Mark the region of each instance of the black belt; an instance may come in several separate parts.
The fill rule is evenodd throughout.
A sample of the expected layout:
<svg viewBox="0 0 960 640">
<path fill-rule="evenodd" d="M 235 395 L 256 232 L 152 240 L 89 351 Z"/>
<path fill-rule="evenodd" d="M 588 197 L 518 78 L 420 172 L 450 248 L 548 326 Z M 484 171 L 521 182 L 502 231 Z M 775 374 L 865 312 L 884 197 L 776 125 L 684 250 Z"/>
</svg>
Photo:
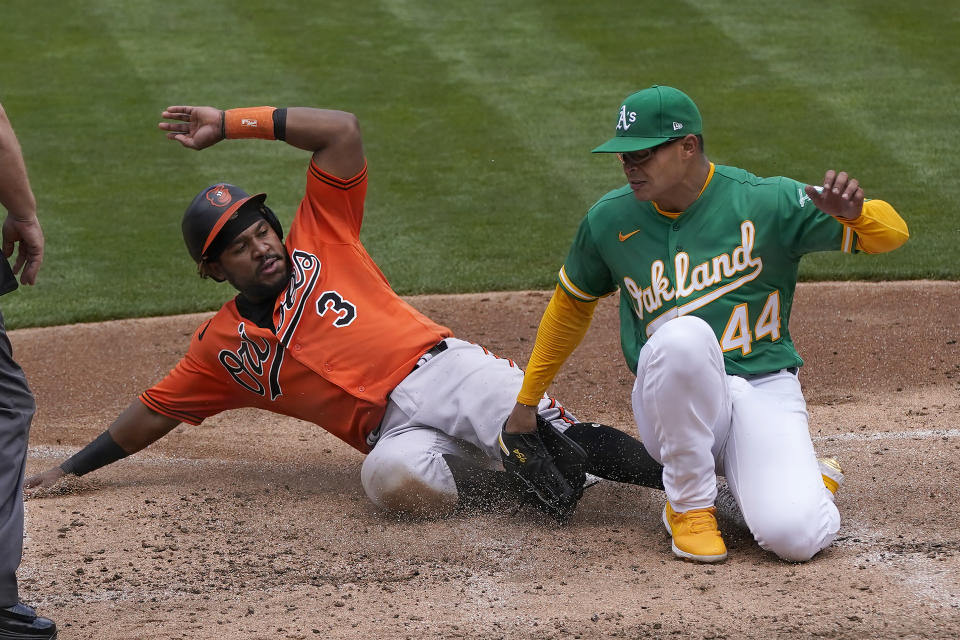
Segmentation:
<svg viewBox="0 0 960 640">
<path fill-rule="evenodd" d="M 797 367 L 792 367 L 774 371 L 755 374 L 734 374 L 746 380 L 751 380 L 767 376 L 784 371 L 796 376 L 798 374 L 799 368 Z"/>
<path fill-rule="evenodd" d="M 425 364 L 431 359 L 446 350 L 448 347 L 447 343 L 443 340 L 442 340 L 422 355 L 412 370 L 416 370 L 421 366 Z"/>
</svg>

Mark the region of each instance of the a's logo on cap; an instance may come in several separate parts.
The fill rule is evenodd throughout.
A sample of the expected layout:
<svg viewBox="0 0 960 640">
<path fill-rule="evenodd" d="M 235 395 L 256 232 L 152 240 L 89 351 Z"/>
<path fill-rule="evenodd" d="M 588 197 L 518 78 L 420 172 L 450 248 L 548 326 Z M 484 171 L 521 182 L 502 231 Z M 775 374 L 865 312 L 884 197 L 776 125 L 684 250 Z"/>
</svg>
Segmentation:
<svg viewBox="0 0 960 640">
<path fill-rule="evenodd" d="M 684 125 L 682 123 L 674 121 L 672 124 L 673 130 L 676 131 L 683 128 Z"/>
<path fill-rule="evenodd" d="M 209 189 L 206 194 L 206 198 L 216 207 L 224 207 L 230 204 L 232 200 L 232 196 L 225 184 L 217 185 Z"/>
<path fill-rule="evenodd" d="M 627 111 L 627 106 L 625 104 L 621 106 L 616 130 L 626 132 L 636 120 L 637 114 L 633 111 Z"/>
</svg>

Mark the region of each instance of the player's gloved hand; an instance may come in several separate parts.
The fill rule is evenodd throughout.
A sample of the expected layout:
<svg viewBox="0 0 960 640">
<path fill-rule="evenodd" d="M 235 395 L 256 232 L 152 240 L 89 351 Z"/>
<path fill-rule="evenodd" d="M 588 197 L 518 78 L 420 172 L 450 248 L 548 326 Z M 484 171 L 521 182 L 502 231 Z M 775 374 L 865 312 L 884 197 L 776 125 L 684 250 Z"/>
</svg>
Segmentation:
<svg viewBox="0 0 960 640">
<path fill-rule="evenodd" d="M 583 447 L 538 414 L 537 419 L 537 432 L 547 450 L 553 458 L 557 468 L 577 491 L 577 499 L 582 498 L 583 488 L 587 477 L 585 471 L 589 457 Z"/>
<path fill-rule="evenodd" d="M 572 514 L 579 499 L 582 495 L 585 476 L 586 453 L 581 447 L 538 416 L 537 421 L 537 431 L 528 433 L 511 433 L 501 430 L 499 441 L 504 468 L 517 480 L 526 497 L 537 507 L 561 523 L 565 522 Z"/>
</svg>

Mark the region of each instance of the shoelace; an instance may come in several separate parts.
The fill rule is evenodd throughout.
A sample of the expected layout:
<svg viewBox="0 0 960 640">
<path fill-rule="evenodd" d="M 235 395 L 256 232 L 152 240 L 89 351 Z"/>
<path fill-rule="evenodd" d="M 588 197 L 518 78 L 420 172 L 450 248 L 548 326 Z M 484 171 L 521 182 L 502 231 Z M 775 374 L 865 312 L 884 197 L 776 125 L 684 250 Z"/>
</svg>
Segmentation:
<svg viewBox="0 0 960 640">
<path fill-rule="evenodd" d="M 691 513 L 684 518 L 687 522 L 691 533 L 699 533 L 711 530 L 717 530 L 715 517 L 708 511 L 703 510 Z"/>
</svg>

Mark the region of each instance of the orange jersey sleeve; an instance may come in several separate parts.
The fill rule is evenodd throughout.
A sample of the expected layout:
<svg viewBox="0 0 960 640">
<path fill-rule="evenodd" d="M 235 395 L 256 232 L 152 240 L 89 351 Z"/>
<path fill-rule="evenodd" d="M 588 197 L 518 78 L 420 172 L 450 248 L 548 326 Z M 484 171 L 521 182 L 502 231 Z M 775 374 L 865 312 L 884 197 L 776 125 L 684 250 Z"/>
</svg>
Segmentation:
<svg viewBox="0 0 960 640">
<path fill-rule="evenodd" d="M 202 342 L 210 326 L 216 322 L 216 317 L 202 324 L 194 334 L 188 352 L 162 381 L 141 394 L 140 399 L 147 407 L 168 417 L 197 426 L 205 419 L 220 412 L 243 405 L 231 403 L 233 393 L 220 371 L 210 366 L 209 347 L 214 339 Z"/>
<path fill-rule="evenodd" d="M 358 242 L 364 211 L 364 204 L 367 187 L 367 165 L 357 175 L 345 180 L 323 171 L 311 161 L 308 169 L 306 194 L 300 205 L 291 228 L 290 234 L 304 235 L 325 243 L 344 244 Z"/>
<path fill-rule="evenodd" d="M 274 317 L 278 337 L 290 350 L 292 357 L 350 393 L 385 397 L 413 367 L 420 355 L 453 332 L 423 315 L 396 295 L 383 274 L 358 239 L 367 182 L 366 167 L 351 179 L 340 179 L 325 173 L 311 163 L 306 192 L 287 240 L 287 246 L 293 265 L 293 286 L 278 301 Z"/>
</svg>

